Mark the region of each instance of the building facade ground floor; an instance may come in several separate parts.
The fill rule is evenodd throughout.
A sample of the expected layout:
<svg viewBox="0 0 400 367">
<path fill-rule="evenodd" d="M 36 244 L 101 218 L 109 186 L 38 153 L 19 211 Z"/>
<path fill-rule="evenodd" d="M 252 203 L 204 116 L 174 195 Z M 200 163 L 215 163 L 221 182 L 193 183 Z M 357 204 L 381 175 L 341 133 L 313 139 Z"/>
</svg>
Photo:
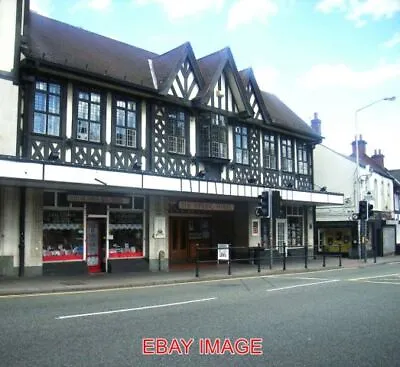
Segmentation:
<svg viewBox="0 0 400 367">
<path fill-rule="evenodd" d="M 71 167 L 39 163 L 0 160 L 0 275 L 7 276 L 21 275 L 74 274 L 105 272 L 168 271 L 175 264 L 194 262 L 196 255 L 203 261 L 217 261 L 217 244 L 230 244 L 231 256 L 236 258 L 249 256 L 249 249 L 259 246 L 272 247 L 282 251 L 283 247 L 288 255 L 303 254 L 306 248 L 312 253 L 314 247 L 315 205 L 343 202 L 343 195 L 335 194 L 289 190 L 280 190 L 281 201 L 278 212 L 272 220 L 262 221 L 254 214 L 261 192 L 271 189 L 259 186 L 212 182 L 195 179 L 169 178 L 140 173 L 103 172 L 95 169 Z"/>
<path fill-rule="evenodd" d="M 358 224 L 357 220 L 347 221 L 316 221 L 316 232 L 317 246 L 316 251 L 320 253 L 324 251 L 328 253 L 336 254 L 340 253 L 345 256 L 356 258 L 360 255 L 358 244 Z M 376 217 L 368 221 L 367 225 L 366 246 L 369 256 L 373 256 L 375 251 L 376 256 L 381 256 L 390 255 L 396 253 L 399 222 L 395 220 L 384 219 L 379 213 Z"/>
</svg>

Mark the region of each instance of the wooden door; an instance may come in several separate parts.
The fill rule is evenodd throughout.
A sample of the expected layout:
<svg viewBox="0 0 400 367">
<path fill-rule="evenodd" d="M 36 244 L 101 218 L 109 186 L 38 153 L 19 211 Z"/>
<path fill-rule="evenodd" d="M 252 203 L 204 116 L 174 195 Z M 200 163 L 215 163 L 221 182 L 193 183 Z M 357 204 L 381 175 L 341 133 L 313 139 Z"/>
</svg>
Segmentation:
<svg viewBox="0 0 400 367">
<path fill-rule="evenodd" d="M 169 229 L 169 244 L 170 258 L 172 262 L 185 262 L 188 258 L 188 225 L 187 220 L 180 218 L 170 218 L 169 223 L 170 224 Z"/>
</svg>

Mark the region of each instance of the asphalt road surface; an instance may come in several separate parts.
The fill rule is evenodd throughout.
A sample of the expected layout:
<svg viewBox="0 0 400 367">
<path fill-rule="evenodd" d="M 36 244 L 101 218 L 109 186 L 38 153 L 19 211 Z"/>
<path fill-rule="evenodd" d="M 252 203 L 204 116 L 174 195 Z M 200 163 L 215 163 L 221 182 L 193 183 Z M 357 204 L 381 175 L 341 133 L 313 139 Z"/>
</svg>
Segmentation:
<svg viewBox="0 0 400 367">
<path fill-rule="evenodd" d="M 356 269 L 346 269 L 194 283 L 182 285 L 144 287 L 120 290 L 12 297 L 0 297 L 0 365 L 12 367 L 101 366 L 266 366 L 400 366 L 400 264 L 388 264 Z M 171 352 L 166 355 L 158 355 L 157 352 Z M 250 350 L 259 355 L 249 355 Z"/>
</svg>

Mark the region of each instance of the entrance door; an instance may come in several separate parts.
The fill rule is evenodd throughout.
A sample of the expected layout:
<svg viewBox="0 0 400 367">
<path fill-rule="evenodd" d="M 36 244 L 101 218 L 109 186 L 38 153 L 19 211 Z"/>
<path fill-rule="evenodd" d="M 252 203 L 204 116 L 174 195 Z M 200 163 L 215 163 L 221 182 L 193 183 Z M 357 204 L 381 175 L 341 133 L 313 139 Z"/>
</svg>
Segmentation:
<svg viewBox="0 0 400 367">
<path fill-rule="evenodd" d="M 105 245 L 102 240 L 105 236 L 104 225 L 104 219 L 87 219 L 86 238 L 86 258 L 88 267 L 88 271 L 91 273 L 102 272 L 103 254 L 103 245 Z"/>
<path fill-rule="evenodd" d="M 286 255 L 287 253 L 287 248 L 288 244 L 287 239 L 287 220 L 285 219 L 277 219 L 276 222 L 276 232 L 278 251 L 283 254 L 283 249 L 285 243 L 286 249 Z"/>
<path fill-rule="evenodd" d="M 180 218 L 170 218 L 169 222 L 170 228 L 169 226 L 170 239 L 169 243 L 170 257 L 172 262 L 185 262 L 188 258 L 188 224 L 187 220 Z"/>
</svg>

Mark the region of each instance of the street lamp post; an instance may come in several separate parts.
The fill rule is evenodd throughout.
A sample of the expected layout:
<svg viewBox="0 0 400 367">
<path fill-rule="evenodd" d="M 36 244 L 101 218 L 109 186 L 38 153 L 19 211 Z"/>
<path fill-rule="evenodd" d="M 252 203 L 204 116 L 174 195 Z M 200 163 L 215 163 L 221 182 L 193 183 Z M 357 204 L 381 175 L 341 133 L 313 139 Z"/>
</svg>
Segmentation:
<svg viewBox="0 0 400 367">
<path fill-rule="evenodd" d="M 361 199 L 360 178 L 360 174 L 359 167 L 360 163 L 359 150 L 359 145 L 358 140 L 359 142 L 358 129 L 358 113 L 363 110 L 368 108 L 378 103 L 385 101 L 395 101 L 397 97 L 394 96 L 390 97 L 382 98 L 356 110 L 354 118 L 355 124 L 355 134 L 356 132 L 355 138 L 356 160 L 356 183 L 355 198 L 356 196 L 355 203 L 355 207 L 356 213 L 358 210 L 357 205 Z M 358 220 L 357 236 L 358 250 L 359 259 L 361 259 L 361 247 L 360 240 L 361 236 L 360 231 L 360 220 Z"/>
</svg>

